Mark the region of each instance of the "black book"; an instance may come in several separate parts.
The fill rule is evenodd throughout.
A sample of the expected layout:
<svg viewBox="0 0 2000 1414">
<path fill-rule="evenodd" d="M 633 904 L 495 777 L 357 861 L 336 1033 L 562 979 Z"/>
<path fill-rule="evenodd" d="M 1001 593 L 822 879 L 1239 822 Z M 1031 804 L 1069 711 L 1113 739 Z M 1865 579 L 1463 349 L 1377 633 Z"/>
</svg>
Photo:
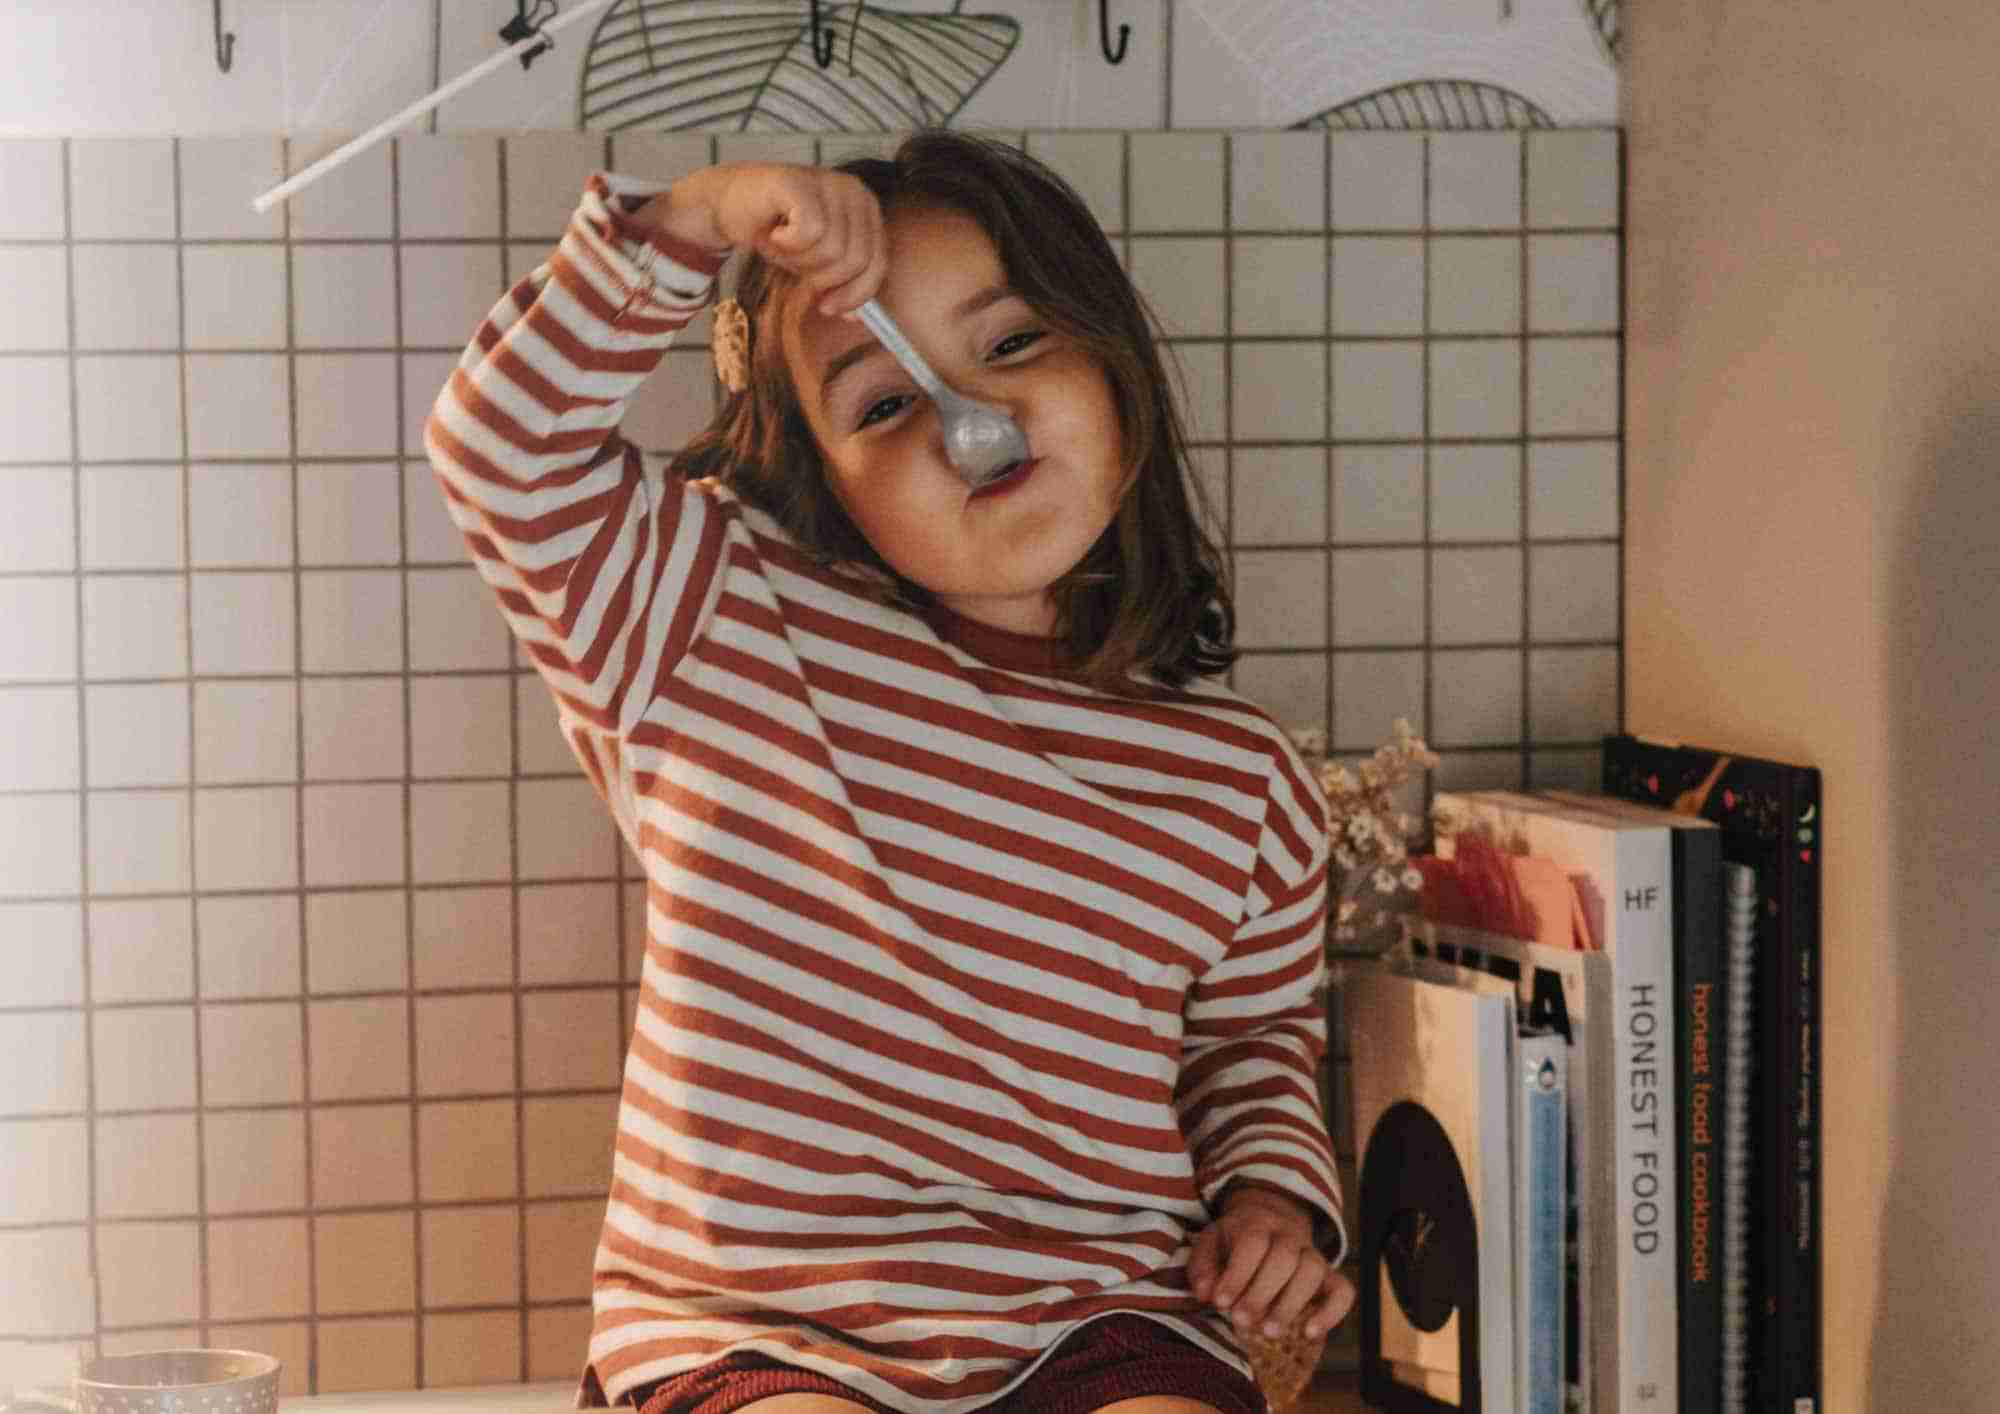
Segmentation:
<svg viewBox="0 0 2000 1414">
<path fill-rule="evenodd" d="M 1757 978 L 1753 1010 L 1756 1034 L 1751 1130 L 1755 1172 L 1749 1176 L 1751 1250 L 1748 1373 L 1749 1407 L 1772 1414 L 1818 1409 L 1821 1401 L 1820 1048 L 1820 862 L 1823 851 L 1820 774 L 1816 768 L 1615 734 L 1604 741 L 1604 791 L 1715 821 L 1721 827 L 1723 859 L 1755 869 L 1757 880 Z"/>
</svg>

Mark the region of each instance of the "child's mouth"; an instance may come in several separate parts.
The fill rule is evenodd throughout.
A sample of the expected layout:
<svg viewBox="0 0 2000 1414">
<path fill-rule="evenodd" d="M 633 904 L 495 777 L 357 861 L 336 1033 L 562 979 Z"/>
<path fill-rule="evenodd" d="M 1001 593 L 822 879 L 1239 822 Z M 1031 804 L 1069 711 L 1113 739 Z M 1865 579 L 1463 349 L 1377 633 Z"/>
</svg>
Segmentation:
<svg viewBox="0 0 2000 1414">
<path fill-rule="evenodd" d="M 972 491 L 971 496 L 975 499 L 1002 494 L 1019 486 L 1027 480 L 1038 463 L 1037 457 L 1009 464 L 990 480 L 984 482 Z"/>
</svg>

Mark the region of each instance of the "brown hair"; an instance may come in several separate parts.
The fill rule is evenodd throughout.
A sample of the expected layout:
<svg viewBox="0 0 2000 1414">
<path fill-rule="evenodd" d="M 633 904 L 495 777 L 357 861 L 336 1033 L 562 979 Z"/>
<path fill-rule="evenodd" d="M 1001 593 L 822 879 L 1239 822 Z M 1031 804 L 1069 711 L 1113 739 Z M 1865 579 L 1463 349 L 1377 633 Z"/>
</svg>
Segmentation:
<svg viewBox="0 0 2000 1414">
<path fill-rule="evenodd" d="M 1160 331 L 1085 203 L 1060 176 L 1012 146 L 962 133 L 931 130 L 911 135 L 890 158 L 858 158 L 838 165 L 867 184 L 890 216 L 898 209 L 945 208 L 967 215 L 992 239 L 1011 286 L 1036 313 L 1095 357 L 1108 375 L 1120 424 L 1127 479 L 1115 519 L 1080 562 L 1052 586 L 1063 658 L 1091 683 L 1117 692 L 1135 689 L 1130 673 L 1147 671 L 1171 686 L 1226 670 L 1234 660 L 1234 612 L 1218 549 L 1203 528 L 1201 490 L 1189 474 L 1185 434 L 1158 342 Z M 689 477 L 718 475 L 775 519 L 803 549 L 827 563 L 859 562 L 888 576 L 893 601 L 921 611 L 934 601 L 926 590 L 894 573 L 853 525 L 824 476 L 820 454 L 781 353 L 775 316 L 792 281 L 754 252 L 743 260 L 734 294 L 752 325 L 748 386 L 727 396 L 712 421 L 675 460 L 676 470 Z"/>
</svg>

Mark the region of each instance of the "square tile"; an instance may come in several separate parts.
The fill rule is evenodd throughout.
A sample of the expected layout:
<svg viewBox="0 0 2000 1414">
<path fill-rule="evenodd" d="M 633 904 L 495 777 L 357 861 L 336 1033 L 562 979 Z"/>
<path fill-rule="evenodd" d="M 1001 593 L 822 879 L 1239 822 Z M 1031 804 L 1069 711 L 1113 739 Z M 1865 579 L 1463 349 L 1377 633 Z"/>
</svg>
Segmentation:
<svg viewBox="0 0 2000 1414">
<path fill-rule="evenodd" d="M 1430 425 L 1433 437 L 1517 437 L 1521 429 L 1521 349 L 1517 340 L 1435 340 L 1429 345 Z"/>
<path fill-rule="evenodd" d="M 372 463 L 308 463 L 298 467 L 297 502 L 297 529 L 300 563 L 310 565 L 354 566 L 396 563 L 400 554 L 398 507 L 401 499 L 400 470 L 393 462 Z"/>
<path fill-rule="evenodd" d="M 508 775 L 511 761 L 511 681 L 504 676 L 414 678 L 411 682 L 410 717 L 413 773 L 420 778 Z"/>
<path fill-rule="evenodd" d="M 1230 225 L 1237 230 L 1320 230 L 1326 217 L 1327 133 L 1315 131 L 1239 132 L 1230 135 Z"/>
<path fill-rule="evenodd" d="M 0 795 L 0 836 L 17 842 L 10 851 L 0 853 L 0 893 L 15 895 L 76 895 L 82 888 L 81 797 L 72 792 L 25 795 Z"/>
<path fill-rule="evenodd" d="M 203 1131 L 205 1188 L 208 1211 L 217 1215 L 299 1209 L 306 1201 L 305 1119 L 303 1110 L 288 1109 L 271 1111 L 215 1112 L 205 1116 Z"/>
<path fill-rule="evenodd" d="M 589 1299 L 594 1258 L 604 1223 L 603 1202 L 564 1202 L 530 1203 L 525 1209 L 527 1262 L 526 1300 L 535 1303 Z"/>
<path fill-rule="evenodd" d="M 815 162 L 815 141 L 810 135 L 775 132 L 718 133 L 715 137 L 716 150 L 715 163 L 746 161 L 783 162 L 811 165 Z"/>
<path fill-rule="evenodd" d="M 1332 245 L 1332 329 L 1335 334 L 1356 336 L 1420 334 L 1424 329 L 1426 286 L 1425 244 L 1420 238 L 1391 236 L 1348 236 L 1336 238 Z"/>
<path fill-rule="evenodd" d="M 1527 455 L 1528 517 L 1529 534 L 1534 538 L 1616 536 L 1620 529 L 1619 444 L 1612 441 L 1530 442 Z"/>
<path fill-rule="evenodd" d="M 96 896 L 186 892 L 190 886 L 190 809 L 184 790 L 94 791 L 89 797 L 90 824 L 89 851 L 91 890 Z"/>
<path fill-rule="evenodd" d="M 528 1311 L 526 1360 L 529 1380 L 565 1380 L 572 1377 L 576 1351 L 587 1348 L 592 1322 L 591 1308 L 587 1301 L 579 1304 L 547 1307 L 533 1307 Z"/>
<path fill-rule="evenodd" d="M 404 719 L 403 682 L 398 677 L 308 679 L 303 682 L 304 774 L 308 781 L 381 779 L 402 776 Z"/>
<path fill-rule="evenodd" d="M 302 354 L 296 357 L 298 453 L 306 457 L 370 457 L 394 454 L 397 439 L 396 410 L 397 359 L 393 354 L 339 353 L 335 354 Z"/>
<path fill-rule="evenodd" d="M 299 900 L 293 893 L 261 895 L 240 895 L 200 898 L 196 906 L 201 964 L 201 992 L 206 999 L 293 996 L 301 991 Z"/>
<path fill-rule="evenodd" d="M 1617 545 L 1560 544 L 1534 546 L 1530 553 L 1530 635 L 1537 641 L 1618 638 L 1620 618 L 1620 553 Z"/>
<path fill-rule="evenodd" d="M 444 564 L 459 566 L 468 562 L 468 547 L 460 530 L 449 518 L 435 476 L 427 462 L 404 462 L 402 522 L 406 561 L 412 564 Z"/>
<path fill-rule="evenodd" d="M 389 239 L 393 231 L 393 144 L 383 143 L 354 155 L 288 199 L 294 239 Z M 295 139 L 288 164 L 296 173 L 318 160 L 322 153 L 304 151 L 305 144 Z"/>
<path fill-rule="evenodd" d="M 229 889 L 279 889 L 296 887 L 298 880 L 297 835 L 298 794 L 294 786 L 271 787 L 204 787 L 196 789 L 194 812 L 196 877 L 200 888 L 206 891 Z"/>
<path fill-rule="evenodd" d="M 465 1202 L 514 1196 L 518 1192 L 515 1102 L 511 1099 L 433 1102 L 419 1105 L 419 1198 L 426 1203 Z"/>
<path fill-rule="evenodd" d="M 315 1101 L 396 1098 L 410 1093 L 409 1024 L 407 1002 L 401 998 L 318 1000 L 308 1003 L 311 1096 Z"/>
<path fill-rule="evenodd" d="M 410 667 L 418 671 L 502 669 L 510 665 L 510 635 L 490 589 L 471 567 L 417 570 L 407 572 L 410 651 Z"/>
<path fill-rule="evenodd" d="M 182 455 L 181 369 L 179 357 L 171 354 L 79 355 L 75 361 L 79 456 L 86 461 L 154 460 L 177 459 Z"/>
<path fill-rule="evenodd" d="M 1615 436 L 1620 430 L 1620 343 L 1616 338 L 1554 337 L 1529 340 L 1528 415 L 1530 436 L 1580 435 Z"/>
<path fill-rule="evenodd" d="M 181 277 L 185 292 L 186 343 L 190 349 L 282 349 L 287 339 L 287 301 L 285 251 L 282 247 L 259 245 L 187 245 L 181 252 Z"/>
<path fill-rule="evenodd" d="M 83 585 L 84 670 L 91 679 L 176 677 L 186 674 L 186 583 L 178 576 L 122 575 L 86 578 Z"/>
<path fill-rule="evenodd" d="M 1342 441 L 1416 438 L 1424 435 L 1424 346 L 1415 342 L 1343 343 L 1333 345 L 1334 436 Z"/>
<path fill-rule="evenodd" d="M 325 1320 L 317 1324 L 317 1390 L 322 1394 L 356 1390 L 407 1389 L 416 1383 L 416 1321 L 412 1318 Z"/>
<path fill-rule="evenodd" d="M 1260 707 L 1287 729 L 1323 726 L 1327 714 L 1328 656 L 1323 652 L 1247 653 L 1239 657 L 1234 668 L 1232 686 L 1246 698 Z"/>
<path fill-rule="evenodd" d="M 620 172 L 645 172 L 652 181 L 672 182 L 713 164 L 711 135 L 705 133 L 626 130 L 609 134 L 610 146 L 609 169 Z"/>
<path fill-rule="evenodd" d="M 0 579 L 0 676 L 23 681 L 69 680 L 75 677 L 78 658 L 77 587 L 73 577 Z"/>
<path fill-rule="evenodd" d="M 416 1243 L 415 1214 L 406 1212 L 324 1215 L 314 1218 L 316 1307 L 320 1312 L 337 1314 L 411 1309 L 416 1303 Z"/>
<path fill-rule="evenodd" d="M 54 140 L 0 139 L 0 239 L 62 239 L 66 225 L 63 207 L 63 168 L 62 143 Z"/>
<path fill-rule="evenodd" d="M 177 465 L 101 465 L 80 467 L 77 476 L 80 500 L 79 524 L 85 569 L 179 569 L 185 562 L 183 470 Z"/>
<path fill-rule="evenodd" d="M 563 234 L 589 177 L 607 164 L 606 138 L 600 133 L 541 132 L 504 138 L 506 230 L 512 238 L 534 237 L 553 242 Z"/>
<path fill-rule="evenodd" d="M 1533 227 L 1610 227 L 1619 224 L 1621 183 L 1620 134 L 1617 129 L 1567 129 L 1540 131 L 1528 135 L 1526 150 L 1529 221 Z"/>
<path fill-rule="evenodd" d="M 1339 646 L 1387 646 L 1420 643 L 1424 637 L 1424 556 L 1417 550 L 1344 549 L 1333 551 L 1333 642 Z"/>
<path fill-rule="evenodd" d="M 513 817 L 509 786 L 506 782 L 450 784 L 417 784 L 410 789 L 414 880 L 425 883 L 507 880 L 511 875 L 509 822 Z M 549 823 L 549 831 L 558 833 L 575 827 L 577 819 Z"/>
<path fill-rule="evenodd" d="M 1521 225 L 1522 151 L 1520 135 L 1512 132 L 1436 132 L 1428 136 L 1430 175 L 1430 224 L 1437 229 L 1491 228 L 1517 228 Z"/>
<path fill-rule="evenodd" d="M 1434 748 L 1517 744 L 1522 738 L 1522 655 L 1519 649 L 1468 649 L 1436 652 L 1432 658 L 1434 710 L 1429 741 Z"/>
<path fill-rule="evenodd" d="M 1523 612 L 1522 578 L 1524 555 L 1519 546 L 1434 550 L 1431 557 L 1432 628 L 1430 641 L 1436 644 L 1518 642 L 1522 636 Z"/>
<path fill-rule="evenodd" d="M 423 1365 L 425 1388 L 445 1388 L 517 1382 L 520 1377 L 522 1332 L 520 1315 L 513 1311 L 466 1311 L 428 1314 L 423 1323 Z"/>
<path fill-rule="evenodd" d="M 189 502 L 190 552 L 193 565 L 207 567 L 289 566 L 293 563 L 292 528 L 292 473 L 286 465 L 265 463 L 195 464 L 189 468 Z"/>
<path fill-rule="evenodd" d="M 74 477 L 69 467 L 0 467 L 0 494 L 6 497 L 15 533 L 0 540 L 0 574 L 72 570 L 77 565 Z M 5 412 L 0 410 L 0 422 L 4 422 Z"/>
<path fill-rule="evenodd" d="M 80 1006 L 84 1004 L 83 908 L 76 902 L 21 902 L 0 904 L 0 949 L 0 965 L 8 979 L 9 1005 L 29 1007 Z M 0 1213 L 9 1210 L 0 1202 Z"/>
<path fill-rule="evenodd" d="M 526 985 L 617 981 L 619 975 L 617 886 L 609 884 L 527 886 L 520 891 L 520 981 Z M 497 946 L 505 950 L 504 931 Z"/>
<path fill-rule="evenodd" d="M 513 978 L 513 917 L 511 893 L 506 887 L 415 889 L 413 900 L 414 985 L 420 989 L 451 987 L 509 986 Z M 529 890 L 523 890 L 523 911 L 527 915 Z"/>
<path fill-rule="evenodd" d="M 93 1003 L 190 1001 L 194 995 L 195 959 L 192 906 L 189 898 L 94 901 L 89 904 L 91 997 Z"/>
<path fill-rule="evenodd" d="M 91 785 L 97 788 L 176 785 L 188 782 L 190 714 L 185 683 L 162 684 L 92 685 L 85 690 L 85 722 Z"/>
<path fill-rule="evenodd" d="M 1522 528 L 1521 512 L 1522 456 L 1517 444 L 1434 445 L 1430 450 L 1431 478 L 1431 536 L 1438 540 L 1474 540 L 1519 539 Z"/>
<path fill-rule="evenodd" d="M 625 1040 L 620 1022 L 618 993 L 611 989 L 529 992 L 520 997 L 523 1088 L 533 1091 L 616 1088 L 620 1080 Z"/>
<path fill-rule="evenodd" d="M 1317 550 L 1243 550 L 1233 555 L 1233 584 L 1237 621 L 1237 643 L 1246 648 L 1323 647 L 1327 641 L 1326 606 L 1326 554 Z"/>
<path fill-rule="evenodd" d="M 375 1206 L 411 1202 L 415 1196 L 411 1137 L 414 1116 L 406 1104 L 325 1106 L 314 1110 L 311 1139 L 313 1194 L 318 1207 Z"/>
<path fill-rule="evenodd" d="M 1141 237 L 1132 240 L 1128 270 L 1136 287 L 1169 337 L 1195 337 L 1219 335 L 1225 332 L 1225 243 L 1218 237 Z"/>
<path fill-rule="evenodd" d="M 96 1203 L 99 1218 L 194 1216 L 200 1207 L 196 1116 L 190 1113 L 106 1117 L 98 1120 L 95 1133 Z"/>
<path fill-rule="evenodd" d="M 203 1098 L 208 1105 L 296 1104 L 303 1101 L 303 1013 L 297 1002 L 267 1002 L 204 1006 L 201 1015 Z"/>
<path fill-rule="evenodd" d="M 426 1096 L 490 1094 L 514 1090 L 515 1034 L 515 994 L 497 993 L 420 997 L 416 1003 L 416 1073 L 418 1094 Z"/>
<path fill-rule="evenodd" d="M 617 1094 L 528 1098 L 522 1102 L 527 1193 L 530 1197 L 589 1196 L 602 1205 L 611 1174 L 618 1104 Z"/>
<path fill-rule="evenodd" d="M 236 239 L 281 239 L 288 207 L 283 202 L 260 214 L 252 208 L 251 198 L 277 185 L 283 178 L 282 140 L 270 136 L 182 138 L 179 142 L 181 237 L 191 240 Z"/>
<path fill-rule="evenodd" d="M 1124 228 L 1124 158 L 1123 135 L 1115 132 L 1039 131 L 1027 134 L 1026 151 L 1058 173 L 1076 190 L 1106 232 L 1118 232 Z"/>
<path fill-rule="evenodd" d="M 1333 132 L 1328 136 L 1332 219 L 1338 230 L 1418 230 L 1425 224 L 1426 157 L 1423 134 L 1411 132 Z"/>
<path fill-rule="evenodd" d="M 0 382 L 0 426 L 8 427 L 12 459 L 23 461 L 67 461 L 72 451 L 70 422 L 71 376 L 69 360 L 62 357 L 18 357 L 7 360 L 8 377 Z"/>
<path fill-rule="evenodd" d="M 10 317 L 0 328 L 0 350 L 61 350 L 69 347 L 69 271 L 64 249 L 59 246 L 0 248 L 0 306 L 8 309 Z"/>
<path fill-rule="evenodd" d="M 1230 313 L 1234 333 L 1246 335 L 1322 334 L 1327 330 L 1327 242 L 1320 237 L 1239 237 L 1234 244 Z"/>
<path fill-rule="evenodd" d="M 271 1355 L 281 1362 L 277 1393 L 282 1402 L 308 1396 L 312 1363 L 310 1330 L 304 1322 L 275 1323 L 261 1322 L 248 1324 L 210 1324 L 207 1328 L 207 1341 L 219 1348 L 253 1350 Z"/>
<path fill-rule="evenodd" d="M 293 682 L 243 681 L 198 681 L 194 686 L 194 745 L 195 779 L 202 784 L 235 784 L 294 780 L 298 773 L 297 685 Z"/>
<path fill-rule="evenodd" d="M 1231 539 L 1236 545 L 1319 543 L 1325 534 L 1328 490 L 1328 453 L 1324 448 L 1243 448 L 1232 454 Z"/>
<path fill-rule="evenodd" d="M 404 659 L 402 578 L 395 570 L 307 570 L 300 574 L 303 667 L 309 672 L 367 673 L 395 671 L 401 669 Z"/>
<path fill-rule="evenodd" d="M 0 1012 L 0 1113 L 14 1117 L 84 1110 L 87 1104 L 88 1084 L 83 1012 Z"/>
<path fill-rule="evenodd" d="M 285 357 L 262 354 L 191 354 L 186 357 L 189 417 L 188 450 L 196 457 L 287 457 L 292 450 L 291 393 Z"/>
<path fill-rule="evenodd" d="M 194 670 L 203 676 L 291 673 L 297 662 L 294 579 L 290 573 L 242 572 L 196 572 L 191 576 L 190 591 L 193 613 Z"/>
<path fill-rule="evenodd" d="M 505 286 L 499 248 L 407 245 L 400 249 L 402 306 L 401 341 L 405 346 L 440 346 L 462 349 Z"/>
<path fill-rule="evenodd" d="M 406 135 L 397 138 L 398 217 L 402 238 L 499 238 L 499 142 L 490 136 Z"/>
<path fill-rule="evenodd" d="M 1195 132 L 1135 132 L 1128 135 L 1131 197 L 1130 224 L 1134 231 L 1196 230 L 1219 231 L 1225 227 L 1222 134 Z"/>
<path fill-rule="evenodd" d="M 1165 346 L 1170 378 L 1178 377 L 1183 385 L 1182 413 L 1188 439 L 1196 443 L 1222 440 L 1228 428 L 1227 413 L 1228 384 L 1224 346 L 1181 343 Z"/>
<path fill-rule="evenodd" d="M 175 246 L 165 244 L 75 245 L 71 252 L 75 282 L 76 346 L 80 349 L 173 349 L 180 345 L 181 323 L 179 270 Z"/>
<path fill-rule="evenodd" d="M 175 214 L 175 156 L 172 138 L 78 138 L 70 142 L 70 232 L 76 240 L 129 239 L 172 239 L 177 233 Z"/>
<path fill-rule="evenodd" d="M 76 691 L 71 686 L 0 688 L 0 790 L 73 790 L 81 785 L 82 731 Z"/>
<path fill-rule="evenodd" d="M 1334 655 L 1334 717 L 1330 742 L 1336 751 L 1371 752 L 1390 737 L 1397 718 L 1409 720 L 1420 735 L 1426 730 L 1425 655 L 1419 652 L 1347 652 Z"/>
<path fill-rule="evenodd" d="M 1537 743 L 1569 741 L 1595 744 L 1619 727 L 1620 657 L 1617 648 L 1581 648 L 1577 649 L 1535 649 L 1529 653 L 1529 712 L 1530 738 Z"/>
<path fill-rule="evenodd" d="M 50 1337 L 73 1341 L 95 1329 L 96 1319 L 88 1229 L 78 1226 L 14 1231 L 0 1230 L 0 1321 L 17 1340 Z"/>
<path fill-rule="evenodd" d="M 588 782 L 579 776 L 570 779 L 521 781 L 517 789 L 516 831 L 518 840 L 517 865 L 521 879 L 548 880 L 605 877 L 617 869 L 619 842 L 615 824 Z"/>
<path fill-rule="evenodd" d="M 99 1010 L 92 1015 L 96 1107 L 98 1111 L 185 1109 L 196 1104 L 194 1008 L 176 1006 Z"/>
<path fill-rule="evenodd" d="M 1428 243 L 1430 291 L 1429 327 L 1434 334 L 1509 333 L 1520 330 L 1523 289 L 1521 247 L 1518 237 L 1467 237 L 1438 237 Z"/>
<path fill-rule="evenodd" d="M 1318 343 L 1277 342 L 1234 345 L 1231 350 L 1232 434 L 1244 440 L 1322 440 L 1327 435 L 1327 380 L 1325 347 Z"/>
<path fill-rule="evenodd" d="M 1539 332 L 1599 332 L 1616 330 L 1622 325 L 1620 247 L 1617 237 L 1610 235 L 1550 235 L 1529 237 L 1528 246 L 1530 328 Z"/>
<path fill-rule="evenodd" d="M 209 1316 L 219 1320 L 263 1319 L 307 1313 L 311 1308 L 307 1277 L 311 1269 L 306 1220 L 300 1217 L 232 1217 L 213 1219 L 208 1225 L 207 1273 L 209 1288 Z"/>
<path fill-rule="evenodd" d="M 200 1229 L 194 1222 L 177 1223 L 119 1223 L 99 1225 L 96 1239 L 100 1318 L 106 1325 L 143 1325 L 196 1320 L 200 1315 Z"/>
<path fill-rule="evenodd" d="M 39 1225 L 82 1221 L 87 1217 L 90 1180 L 86 1121 L 80 1119 L 0 1120 L 0 1209 L 11 1223 Z"/>
<path fill-rule="evenodd" d="M 407 986 L 409 948 L 405 892 L 399 889 L 312 894 L 306 897 L 306 921 L 310 990 L 315 993 L 399 991 Z"/>
<path fill-rule="evenodd" d="M 305 786 L 305 880 L 309 888 L 403 883 L 405 838 L 403 788 L 399 785 L 348 785 L 327 784 Z"/>
<path fill-rule="evenodd" d="M 577 762 L 573 746 L 561 725 L 553 696 L 539 676 L 531 670 L 516 676 L 514 690 L 518 728 L 516 771 L 522 775 L 563 774 L 573 769 Z"/>
<path fill-rule="evenodd" d="M 1596 747 L 1557 749 L 1537 747 L 1529 753 L 1527 772 L 1528 788 L 1532 790 L 1567 790 L 1588 792 L 1598 789 L 1602 779 L 1602 751 Z"/>
<path fill-rule="evenodd" d="M 458 1306 L 482 1306 L 521 1300 L 521 1214 L 512 1207 L 434 1208 L 422 1214 L 423 1304 L 427 1309 Z"/>
<path fill-rule="evenodd" d="M 395 246 L 369 245 L 296 246 L 292 256 L 293 321 L 300 348 L 345 348 L 392 347 L 397 341 Z"/>
</svg>

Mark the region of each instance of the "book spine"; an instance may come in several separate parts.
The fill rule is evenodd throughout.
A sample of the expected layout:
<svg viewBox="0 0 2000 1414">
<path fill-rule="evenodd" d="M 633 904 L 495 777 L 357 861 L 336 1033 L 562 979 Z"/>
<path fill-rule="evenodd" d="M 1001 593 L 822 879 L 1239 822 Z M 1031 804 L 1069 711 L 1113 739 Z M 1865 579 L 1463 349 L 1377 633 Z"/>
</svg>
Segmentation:
<svg viewBox="0 0 2000 1414">
<path fill-rule="evenodd" d="M 1784 1174 L 1781 1213 L 1785 1246 L 1777 1265 L 1784 1375 L 1782 1414 L 1815 1414 L 1820 1402 L 1821 1271 L 1819 1219 L 1820 1161 L 1819 964 L 1820 917 L 1819 862 L 1822 850 L 1818 772 L 1802 769 L 1791 773 L 1786 835 L 1781 841 L 1783 1004 L 1782 1092 L 1778 1103 L 1783 1126 L 1776 1164 Z"/>
<path fill-rule="evenodd" d="M 1619 1414 L 1673 1414 L 1677 1407 L 1676 1177 L 1674 1156 L 1675 1070 L 1672 976 L 1672 915 L 1668 851 L 1646 835 L 1624 834 L 1616 841 L 1617 862 L 1605 906 L 1618 921 L 1611 933 L 1615 975 L 1614 1018 L 1619 1108 L 1615 1152 L 1619 1180 L 1617 1276 L 1620 1295 L 1619 1328 L 1620 1362 Z"/>
<path fill-rule="evenodd" d="M 1518 1147 L 1516 1281 L 1517 1366 L 1521 1393 L 1516 1406 L 1526 1414 L 1564 1414 L 1568 1386 L 1565 1344 L 1565 1243 L 1568 1207 L 1565 1177 L 1567 1134 L 1567 1045 L 1559 1035 L 1521 1037 L 1514 1080 L 1516 1143 Z"/>
<path fill-rule="evenodd" d="M 1726 864 L 1727 973 L 1721 1174 L 1721 1218 L 1722 1319 L 1720 1357 L 1721 1414 L 1748 1414 L 1749 1281 L 1749 1100 L 1753 1069 L 1751 1000 L 1755 974 L 1756 919 L 1758 892 L 1755 870 L 1745 864 Z"/>
<path fill-rule="evenodd" d="M 1722 966 L 1723 892 L 1720 831 L 1712 828 L 1676 828 L 1673 832 L 1677 1085 L 1679 1097 L 1677 1112 L 1679 1204 L 1677 1269 L 1679 1330 L 1679 1414 L 1715 1414 L 1719 1410 L 1722 1284 L 1718 1258 L 1723 1191 L 1719 1179 L 1722 1098 L 1728 1059 L 1722 1030 L 1727 985 Z"/>
</svg>

